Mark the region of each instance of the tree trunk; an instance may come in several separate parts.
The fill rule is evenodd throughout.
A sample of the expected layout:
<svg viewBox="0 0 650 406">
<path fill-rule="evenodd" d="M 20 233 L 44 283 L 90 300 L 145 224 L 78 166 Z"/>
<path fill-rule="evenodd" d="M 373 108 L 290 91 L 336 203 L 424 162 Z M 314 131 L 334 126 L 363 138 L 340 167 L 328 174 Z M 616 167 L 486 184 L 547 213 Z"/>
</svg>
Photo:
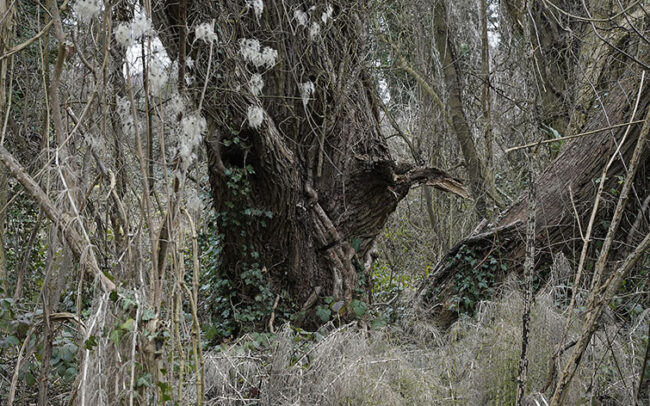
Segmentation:
<svg viewBox="0 0 650 406">
<path fill-rule="evenodd" d="M 536 265 L 537 272 L 542 271 L 551 261 L 554 254 L 562 252 L 570 259 L 580 252 L 582 244 L 581 234 L 585 229 L 604 166 L 620 146 L 617 156 L 607 174 L 604 190 L 615 196 L 639 136 L 643 123 L 638 123 L 579 138 L 565 148 L 555 161 L 544 170 L 536 183 L 537 192 L 536 235 L 538 254 Z M 509 208 L 490 231 L 468 237 L 460 242 L 447 253 L 432 276 L 421 289 L 421 296 L 427 306 L 436 305 L 434 311 L 443 325 L 447 325 L 455 319 L 457 312 L 452 301 L 457 299 L 458 288 L 454 278 L 475 267 L 454 259 L 459 252 L 471 252 L 471 257 L 477 259 L 480 265 L 485 261 L 494 258 L 497 266 L 489 272 L 496 272 L 494 284 L 503 279 L 508 272 L 520 272 L 525 250 L 524 228 L 528 205 L 524 197 Z M 591 114 L 586 120 L 586 130 L 606 128 L 610 125 L 643 119 L 650 104 L 650 86 L 644 85 L 636 115 L 632 117 L 638 83 L 635 76 L 631 75 L 621 78 L 626 87 L 611 92 L 603 110 L 591 110 Z M 628 209 L 630 222 L 623 230 L 627 230 L 638 214 L 641 203 L 650 191 L 647 179 L 650 169 L 650 152 L 647 147 L 641 157 L 641 166 L 636 178 L 635 189 L 638 197 Z M 601 226 L 594 238 L 602 236 L 607 230 L 607 222 L 616 200 L 604 198 L 595 223 Z M 626 252 L 625 243 L 617 247 L 621 252 L 617 260 Z M 618 241 L 626 241 L 626 236 L 620 235 Z M 629 134 L 622 140 L 629 127 Z"/>
<path fill-rule="evenodd" d="M 363 2 L 351 2 L 331 7 L 324 0 L 308 11 L 300 1 L 267 1 L 258 16 L 253 6 L 242 16 L 239 2 L 194 1 L 188 4 L 187 15 L 204 15 L 206 22 L 215 17 L 219 40 L 211 46 L 195 38 L 195 29 L 189 29 L 186 47 L 188 55 L 195 61 L 188 73 L 196 78 L 196 89 L 187 89 L 193 100 L 204 107 L 201 112 L 208 120 L 208 134 L 205 140 L 208 155 L 210 180 L 219 231 L 224 234 L 220 270 L 233 284 L 242 302 L 253 301 L 260 291 L 260 285 L 268 283 L 273 292 L 286 292 L 291 305 L 298 310 L 314 292 L 350 303 L 357 283 L 357 257 L 362 259 L 369 252 L 388 217 L 412 185 L 424 183 L 465 196 L 463 186 L 440 170 L 395 163 L 378 128 L 378 115 L 374 84 L 366 73 L 365 20 Z M 178 7 L 170 2 L 158 2 L 154 7 L 154 20 L 171 57 L 178 60 Z M 277 63 L 260 64 L 242 54 L 243 39 L 257 39 L 268 54 L 277 51 Z M 263 93 L 254 92 L 248 81 L 257 73 L 264 81 Z M 250 113 L 262 111 L 262 122 L 258 125 Z M 219 90 L 201 95 L 205 80 L 208 88 Z M 210 72 L 205 71 L 210 65 L 219 67 Z M 308 20 L 302 25 L 300 16 L 307 16 Z"/>
<path fill-rule="evenodd" d="M 611 30 L 596 31 L 597 27 L 574 21 L 566 22 L 583 37 L 572 36 L 557 22 L 556 10 L 539 3 L 530 4 L 530 10 L 524 9 L 524 2 L 512 0 L 506 2 L 506 9 L 528 45 L 535 47 L 529 69 L 537 78 L 539 91 L 539 124 L 569 131 L 569 135 L 601 129 L 607 129 L 577 139 L 564 148 L 562 153 L 542 172 L 537 181 L 536 237 L 538 252 L 536 271 L 543 272 L 555 253 L 562 252 L 570 259 L 582 249 L 582 232 L 586 227 L 599 183 L 605 182 L 604 190 L 614 196 L 601 204 L 595 222 L 599 227 L 591 239 L 604 236 L 615 197 L 643 124 L 638 122 L 629 126 L 619 125 L 643 119 L 650 104 L 650 87 L 646 84 L 640 89 L 638 64 L 631 58 L 614 58 L 622 53 L 636 56 L 637 60 L 648 61 L 647 48 L 639 37 L 630 34 L 629 26 L 640 10 L 630 9 L 628 14 L 619 14 L 610 22 Z M 492 230 L 469 236 L 460 242 L 446 254 L 433 274 L 421 287 L 419 298 L 427 306 L 432 306 L 442 325 L 449 325 L 461 310 L 457 303 L 467 298 L 470 302 L 486 295 L 511 271 L 520 272 L 526 244 L 522 238 L 528 205 L 525 195 L 508 209 L 495 224 Z M 631 225 L 642 212 L 638 210 L 650 190 L 647 179 L 650 154 L 647 147 L 641 158 L 641 166 L 635 182 L 636 199 L 628 209 L 629 224 L 621 230 L 637 229 Z M 488 273 L 491 283 L 489 288 L 475 288 L 470 295 L 456 282 L 468 275 L 475 279 L 482 269 Z M 565 10 L 582 9 L 582 2 L 566 0 L 558 5 Z M 590 11 L 602 6 L 597 15 L 605 15 L 613 6 L 591 1 Z M 603 169 L 620 144 L 620 149 L 604 180 L 600 179 Z M 620 243 L 616 259 L 622 259 L 629 249 Z M 635 108 L 635 101 L 640 90 L 639 106 Z M 627 236 L 619 235 L 618 241 L 625 241 Z M 603 68 L 609 62 L 609 71 Z M 567 68 L 573 62 L 573 69 Z"/>
<path fill-rule="evenodd" d="M 488 202 L 492 202 L 501 209 L 506 206 L 496 189 L 493 173 L 487 170 L 486 160 L 481 157 L 468 122 L 463 104 L 462 86 L 456 48 L 449 34 L 447 23 L 447 13 L 444 1 L 436 1 L 434 12 L 434 22 L 435 26 L 434 37 L 443 73 L 448 95 L 448 107 L 452 126 L 462 150 L 469 179 L 470 189 L 476 202 L 476 211 L 479 217 L 487 217 L 492 211 L 489 206 Z"/>
</svg>

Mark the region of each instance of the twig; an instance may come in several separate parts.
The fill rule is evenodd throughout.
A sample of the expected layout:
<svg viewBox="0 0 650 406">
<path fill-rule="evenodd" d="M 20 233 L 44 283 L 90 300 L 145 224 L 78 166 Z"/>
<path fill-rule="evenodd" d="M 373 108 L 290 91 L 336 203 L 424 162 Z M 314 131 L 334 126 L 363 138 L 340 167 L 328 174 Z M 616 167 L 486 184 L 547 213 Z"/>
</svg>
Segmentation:
<svg viewBox="0 0 650 406">
<path fill-rule="evenodd" d="M 4 147 L 0 146 L 0 162 L 6 165 L 13 177 L 17 179 L 25 189 L 36 201 L 50 220 L 61 230 L 69 244 L 75 256 L 86 266 L 90 269 L 94 276 L 100 280 L 102 288 L 105 292 L 109 292 L 115 289 L 115 284 L 103 274 L 99 267 L 93 250 L 90 245 L 87 245 L 82 237 L 74 227 L 66 227 L 66 225 L 74 221 L 70 216 L 59 211 L 40 187 L 26 172 L 18 162 Z"/>
<path fill-rule="evenodd" d="M 190 298 L 190 302 L 193 320 L 192 328 L 194 357 L 197 386 L 197 406 L 203 405 L 204 389 L 204 359 L 202 351 L 200 332 L 200 323 L 198 319 L 197 309 L 199 276 L 200 267 L 198 255 L 198 238 L 195 226 L 192 218 L 187 209 L 183 209 L 183 213 L 187 216 L 191 231 L 193 252 L 193 288 L 191 292 L 185 283 L 181 282 L 187 291 Z"/>
<path fill-rule="evenodd" d="M 21 51 L 26 48 L 46 33 L 48 32 L 53 23 L 53 20 L 50 20 L 43 28 L 42 30 L 33 37 L 14 47 L 3 55 L 0 55 L 0 61 L 7 58 L 16 53 Z M 59 10 L 64 11 L 67 7 L 69 0 L 65 0 L 61 6 Z"/>
<path fill-rule="evenodd" d="M 524 311 L 522 317 L 522 335 L 521 352 L 519 366 L 517 401 L 517 406 L 522 406 L 524 399 L 528 368 L 527 349 L 528 344 L 531 303 L 533 299 L 533 275 L 535 259 L 535 236 L 536 214 L 536 187 L 531 161 L 531 171 L 528 194 L 528 214 L 526 238 L 526 254 L 524 266 L 525 278 L 525 292 Z"/>
<path fill-rule="evenodd" d="M 639 380 L 636 396 L 637 404 L 641 405 L 641 394 L 643 386 L 645 376 L 646 368 L 647 368 L 650 356 L 650 339 L 648 339 L 646 347 L 645 354 L 642 367 L 640 371 Z M 650 320 L 648 320 L 648 333 L 647 337 L 650 337 Z"/>
<path fill-rule="evenodd" d="M 140 311 L 143 306 L 139 298 L 138 291 L 134 292 L 136 304 L 136 314 L 132 333 L 131 354 L 130 352 L 131 360 L 130 365 L 129 394 L 129 406 L 133 406 L 134 400 L 135 371 L 136 359 L 136 349 L 138 334 L 138 324 L 140 317 Z"/>
<path fill-rule="evenodd" d="M 504 152 L 507 153 L 518 150 L 535 147 L 545 144 L 561 141 L 572 139 L 584 136 L 591 135 L 617 128 L 628 126 L 635 124 L 643 123 L 644 120 L 629 121 L 631 122 L 622 123 L 602 128 L 581 133 L 563 137 L 556 138 L 548 140 L 542 140 L 520 146 L 512 147 L 505 150 Z"/>
<path fill-rule="evenodd" d="M 268 324 L 269 330 L 271 333 L 275 333 L 273 324 L 275 319 L 275 311 L 277 308 L 279 303 L 280 295 L 278 294 L 275 299 L 272 309 Z"/>
</svg>

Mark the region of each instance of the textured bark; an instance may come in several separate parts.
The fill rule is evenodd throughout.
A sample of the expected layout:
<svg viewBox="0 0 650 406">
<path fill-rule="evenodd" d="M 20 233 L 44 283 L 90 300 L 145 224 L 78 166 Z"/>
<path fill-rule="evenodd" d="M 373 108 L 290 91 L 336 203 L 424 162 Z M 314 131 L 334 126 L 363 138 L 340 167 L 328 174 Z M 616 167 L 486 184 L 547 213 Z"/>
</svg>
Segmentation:
<svg viewBox="0 0 650 406">
<path fill-rule="evenodd" d="M 537 190 L 536 237 L 539 252 L 535 266 L 538 271 L 551 261 L 553 254 L 563 251 L 567 258 L 573 258 L 580 250 L 582 243 L 578 219 L 584 230 L 598 186 L 603 167 L 615 151 L 627 128 L 623 127 L 605 134 L 582 137 L 567 146 L 554 162 L 541 173 L 536 185 Z M 445 257 L 423 289 L 423 295 L 428 305 L 438 304 L 435 311 L 440 318 L 441 323 L 446 325 L 455 319 L 455 314 L 448 311 L 449 301 L 454 293 L 454 273 L 463 271 L 449 264 L 449 259 L 455 255 L 463 245 L 469 246 L 479 258 L 490 254 L 500 257 L 500 261 L 507 267 L 507 272 L 519 272 L 525 255 L 525 243 L 523 227 L 527 216 L 528 204 L 525 196 L 508 209 L 496 224 L 496 229 L 475 236 L 471 236 L 458 243 Z M 606 106 L 607 115 L 599 111 L 587 119 L 587 130 L 605 127 L 608 122 L 617 123 L 642 119 L 650 105 L 650 85 L 644 88 L 636 117 L 630 117 L 633 99 L 634 78 L 628 78 L 621 83 L 627 83 L 628 92 L 621 90 L 611 94 Z M 619 158 L 614 161 L 605 180 L 605 191 L 619 188 L 619 176 L 625 176 L 626 164 L 630 159 L 643 124 L 638 123 L 630 126 L 630 131 L 619 152 Z M 643 200 L 650 190 L 646 177 L 650 171 L 650 151 L 646 148 L 641 157 L 641 165 L 635 186 L 636 193 Z M 597 218 L 597 223 L 607 219 L 612 207 L 605 202 Z M 636 201 L 629 209 L 631 219 L 635 218 L 638 208 Z M 578 216 L 577 220 L 573 207 L 575 203 Z M 504 277 L 505 273 L 499 276 L 498 281 Z M 619 240 L 624 241 L 625 237 L 621 235 Z M 619 247 L 624 253 L 626 247 Z"/>
<path fill-rule="evenodd" d="M 488 38 L 488 22 L 487 10 L 488 0 L 480 0 L 481 42 L 481 63 L 482 83 L 481 101 L 484 123 L 484 131 L 486 158 L 485 160 L 488 173 L 493 173 L 494 169 L 493 161 L 494 155 L 493 151 L 494 137 L 492 130 L 491 107 L 490 82 L 490 46 Z"/>
<path fill-rule="evenodd" d="M 614 295 L 618 291 L 620 284 L 635 264 L 639 261 L 650 245 L 650 233 L 648 233 L 640 245 L 625 260 L 626 265 L 616 270 L 607 281 L 602 282 L 611 249 L 615 242 L 614 238 L 616 235 L 629 199 L 640 159 L 650 132 L 650 109 L 645 112 L 644 123 L 637 140 L 633 154 L 629 162 L 624 182 L 610 223 L 595 265 L 585 311 L 587 315 L 581 336 L 577 341 L 571 355 L 558 379 L 552 399 L 550 404 L 556 406 L 563 403 L 565 392 L 575 373 L 582 357 L 597 327 L 597 322 L 605 307 L 609 305 Z"/>
<path fill-rule="evenodd" d="M 540 122 L 564 135 L 579 133 L 585 124 L 589 111 L 596 102 L 595 92 L 619 65 L 622 60 L 612 47 L 624 48 L 633 31 L 632 24 L 641 24 L 645 13 L 640 7 L 634 7 L 621 14 L 621 2 L 597 0 L 586 1 L 578 0 L 560 0 L 552 2 L 525 2 L 521 0 L 506 0 L 506 9 L 515 29 L 526 38 L 527 48 L 531 48 L 531 75 L 536 78 L 540 107 L 539 114 Z M 585 19 L 567 18 L 566 12 L 585 17 Z"/>
<path fill-rule="evenodd" d="M 541 97 L 539 103 L 539 124 L 566 129 L 572 116 L 572 132 L 586 132 L 643 119 L 650 104 L 650 86 L 644 83 L 637 112 L 633 118 L 634 105 L 640 82 L 638 67 L 629 59 L 613 58 L 621 52 L 609 45 L 603 48 L 578 24 L 571 25 L 576 31 L 585 34 L 584 42 L 563 30 L 550 6 L 535 2 L 529 11 L 523 8 L 525 2 L 512 0 L 505 3 L 515 27 L 536 46 L 530 68 L 538 80 Z M 582 248 L 581 227 L 585 228 L 600 180 L 605 182 L 604 191 L 619 190 L 619 178 L 624 175 L 643 123 L 637 122 L 629 126 L 621 126 L 579 138 L 565 147 L 562 152 L 540 175 L 537 182 L 536 238 L 538 253 L 535 271 L 543 270 L 556 252 L 563 252 L 567 258 L 573 258 Z M 490 232 L 483 229 L 461 241 L 445 255 L 430 279 L 422 286 L 420 299 L 437 315 L 441 324 L 448 325 L 458 314 L 449 311 L 454 292 L 454 276 L 465 269 L 451 261 L 464 245 L 473 252 L 479 260 L 491 256 L 499 258 L 504 270 L 494 277 L 498 283 L 510 272 L 520 272 L 525 254 L 524 228 L 528 205 L 525 195 L 506 210 Z M 628 208 L 630 223 L 620 227 L 623 231 L 635 229 L 632 225 L 650 189 L 647 178 L 650 167 L 650 153 L 646 147 L 641 157 L 641 166 L 635 184 L 636 198 Z M 639 60 L 648 60 L 647 49 L 638 37 L 631 36 L 623 23 L 621 28 L 605 35 L 625 45 L 627 53 L 638 55 Z M 600 204 L 596 224 L 608 221 L 613 208 L 612 197 Z M 604 180 L 600 179 L 604 166 L 617 149 L 628 129 L 628 134 Z M 565 10 L 582 9 L 582 2 L 566 0 L 557 4 Z M 613 258 L 621 260 L 630 250 L 622 243 L 615 248 Z M 577 58 L 569 55 L 556 55 L 559 50 L 575 50 Z M 624 241 L 629 237 L 620 231 L 616 241 Z M 606 231 L 601 227 L 593 238 L 601 238 Z M 603 69 L 607 61 L 617 61 L 607 70 Z M 611 5 L 594 2 L 608 10 L 612 10 Z M 585 90 L 587 85 L 593 90 L 591 94 Z M 643 236 L 645 229 L 634 233 Z M 625 22 L 620 15 L 617 22 Z M 608 14 L 600 9 L 599 15 Z"/>
<path fill-rule="evenodd" d="M 200 41 L 195 42 L 193 29 L 188 33 L 187 52 L 195 62 L 191 72 L 202 85 L 208 79 L 208 88 L 224 89 L 206 93 L 202 112 L 208 119 L 207 149 L 213 201 L 219 215 L 218 226 L 224 237 L 220 271 L 232 280 L 243 298 L 251 300 L 255 292 L 241 280 L 241 274 L 253 260 L 249 254 L 256 251 L 255 261 L 264 266 L 274 292 L 286 291 L 298 310 L 314 292 L 351 302 L 359 269 L 354 258 L 365 258 L 392 211 L 412 186 L 424 183 L 465 196 L 463 186 L 440 170 L 395 163 L 379 130 L 375 88 L 365 69 L 365 13 L 362 1 L 334 5 L 332 17 L 323 22 L 321 17 L 330 3 L 321 1 L 308 11 L 300 1 L 267 1 L 259 20 L 251 10 L 241 15 L 243 2 L 195 1 L 187 4 L 187 15 L 203 15 L 206 21 L 216 17 L 216 31 L 225 40 L 213 45 L 219 76 L 206 71 L 211 48 Z M 178 6 L 171 2 L 155 2 L 154 20 L 170 55 L 178 59 Z M 254 38 L 278 52 L 278 63 L 272 68 L 256 68 L 242 59 L 238 45 L 242 38 Z M 232 221 L 245 206 L 272 214 L 263 222 L 258 219 Z M 247 81 L 253 72 L 262 73 L 265 84 L 262 97 L 249 93 Z M 246 112 L 249 105 L 264 108 L 264 121 L 257 129 L 247 123 Z M 233 174 L 243 172 L 251 193 L 245 194 L 233 186 Z M 309 80 L 314 84 L 315 92 L 305 101 L 299 85 Z M 298 26 L 293 10 L 311 13 L 307 26 Z M 187 88 L 188 93 L 198 104 L 201 92 Z M 320 34 L 312 36 L 309 29 L 319 23 Z"/>
</svg>

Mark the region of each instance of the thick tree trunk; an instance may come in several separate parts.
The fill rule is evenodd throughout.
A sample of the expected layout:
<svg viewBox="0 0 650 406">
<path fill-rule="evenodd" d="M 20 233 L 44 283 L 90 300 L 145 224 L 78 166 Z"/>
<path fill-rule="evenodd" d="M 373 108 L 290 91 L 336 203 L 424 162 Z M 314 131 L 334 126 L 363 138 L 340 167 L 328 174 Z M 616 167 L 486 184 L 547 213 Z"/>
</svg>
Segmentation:
<svg viewBox="0 0 650 406">
<path fill-rule="evenodd" d="M 604 181 L 606 194 L 602 199 L 596 222 L 597 227 L 594 238 L 599 239 L 607 230 L 607 222 L 616 201 L 616 194 L 637 141 L 643 124 L 638 122 L 630 125 L 579 138 L 565 148 L 558 158 L 543 171 L 537 182 L 536 240 L 538 252 L 536 271 L 540 272 L 547 268 L 555 254 L 562 252 L 568 259 L 577 259 L 582 246 L 581 234 L 585 232 L 599 182 Z M 481 230 L 463 240 L 447 253 L 432 276 L 422 287 L 420 297 L 428 308 L 432 306 L 442 325 L 447 325 L 454 320 L 458 312 L 452 301 L 458 300 L 457 276 L 476 270 L 487 261 L 496 260 L 495 267 L 489 269 L 495 276 L 493 286 L 503 279 L 507 273 L 520 271 L 525 251 L 524 229 L 528 205 L 525 196 L 509 208 L 490 231 Z M 634 75 L 619 80 L 624 87 L 611 92 L 603 110 L 592 110 L 587 122 L 586 130 L 606 128 L 610 125 L 644 119 L 647 111 L 650 107 L 650 86 L 644 84 L 636 114 L 632 117 L 638 84 Z M 622 227 L 618 241 L 625 241 L 637 216 L 644 214 L 638 210 L 650 190 L 647 178 L 650 171 L 650 151 L 647 147 L 643 153 L 635 187 L 637 198 L 632 200 L 628 212 L 629 223 Z M 600 179 L 604 166 L 615 153 L 616 157 L 604 180 Z M 471 253 L 469 257 L 476 259 L 479 265 L 465 263 L 463 259 L 455 256 L 460 253 Z M 618 260 L 628 251 L 625 244 L 620 244 Z"/>
<path fill-rule="evenodd" d="M 378 115 L 374 85 L 366 73 L 364 39 L 366 31 L 363 2 L 351 2 L 332 6 L 324 1 L 307 10 L 300 1 L 266 1 L 259 16 L 252 7 L 242 15 L 243 2 L 194 1 L 188 4 L 187 15 L 205 15 L 205 21 L 195 21 L 194 25 L 216 18 L 216 29 L 220 40 L 210 46 L 195 38 L 194 28 L 189 30 L 186 47 L 188 54 L 195 62 L 189 73 L 197 79 L 196 91 L 188 90 L 198 105 L 204 81 L 217 92 L 206 92 L 202 113 L 208 120 L 207 147 L 210 179 L 219 230 L 224 235 L 220 267 L 221 275 L 227 275 L 243 301 L 253 301 L 260 287 L 247 280 L 250 269 L 261 268 L 274 293 L 286 292 L 295 308 L 300 308 L 314 292 L 351 302 L 357 282 L 357 260 L 368 254 L 387 219 L 412 185 L 424 183 L 465 196 L 463 186 L 440 170 L 420 168 L 394 162 L 378 129 Z M 159 2 L 154 8 L 155 19 L 167 50 L 174 59 L 178 59 L 178 7 L 172 2 Z M 261 48 L 278 51 L 277 63 L 260 66 L 241 56 L 245 38 L 259 40 Z M 264 85 L 262 93 L 254 92 L 249 83 L 255 73 L 261 75 Z M 250 109 L 264 112 L 261 124 L 251 123 Z M 213 72 L 205 72 L 209 65 L 216 66 Z"/>
<path fill-rule="evenodd" d="M 510 0 L 506 4 L 510 17 L 526 41 L 535 45 L 530 70 L 537 79 L 540 91 L 539 124 L 568 131 L 568 135 L 600 129 L 643 119 L 650 104 L 650 87 L 644 82 L 636 110 L 635 103 L 640 86 L 638 65 L 630 58 L 618 58 L 622 52 L 648 61 L 647 49 L 639 38 L 630 34 L 629 26 L 642 10 L 630 9 L 627 15 L 618 14 L 609 22 L 611 30 L 596 31 L 597 26 L 574 21 L 565 22 L 583 37 L 571 35 L 559 24 L 556 9 L 541 3 L 530 4 L 530 10 L 524 9 L 525 2 Z M 537 181 L 536 239 L 538 251 L 536 271 L 543 272 L 555 253 L 563 252 L 569 259 L 575 259 L 582 247 L 582 235 L 585 231 L 600 181 L 605 183 L 605 193 L 599 207 L 593 239 L 604 236 L 618 189 L 643 124 L 638 122 L 629 126 L 621 126 L 579 138 L 564 148 L 562 154 L 542 172 Z M 437 315 L 442 325 L 451 323 L 462 309 L 459 304 L 463 299 L 477 300 L 488 294 L 509 272 L 520 272 L 525 250 L 525 242 L 522 237 L 528 204 L 524 196 L 507 210 L 489 231 L 483 229 L 461 241 L 444 256 L 431 278 L 423 284 L 418 298 Z M 650 152 L 645 148 L 635 185 L 636 197 L 628 208 L 629 224 L 622 225 L 618 241 L 635 240 L 639 230 L 634 224 L 644 212 L 640 209 L 650 189 L 648 182 Z M 588 9 L 600 16 L 610 15 L 615 8 L 610 3 L 591 2 Z M 564 0 L 558 5 L 566 10 L 582 9 L 583 3 L 570 0 Z M 600 179 L 603 169 L 616 151 L 616 157 L 604 180 Z M 621 259 L 630 249 L 620 243 L 615 259 Z M 478 276 L 490 280 L 490 286 L 478 288 Z M 463 281 L 469 281 L 470 291 L 463 287 Z M 623 235 L 630 230 L 636 231 L 634 236 Z M 577 58 L 566 50 L 574 50 Z M 609 70 L 603 69 L 609 62 Z"/>
</svg>

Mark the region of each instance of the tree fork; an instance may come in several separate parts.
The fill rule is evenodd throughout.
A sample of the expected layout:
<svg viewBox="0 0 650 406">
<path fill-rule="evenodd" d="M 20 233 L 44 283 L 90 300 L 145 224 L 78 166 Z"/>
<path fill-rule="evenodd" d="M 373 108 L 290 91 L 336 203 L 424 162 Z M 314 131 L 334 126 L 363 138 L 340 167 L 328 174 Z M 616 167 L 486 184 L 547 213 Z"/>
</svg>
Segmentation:
<svg viewBox="0 0 650 406">
<path fill-rule="evenodd" d="M 243 298 L 251 288 L 241 280 L 242 270 L 253 262 L 260 264 L 274 294 L 286 291 L 295 310 L 310 302 L 314 292 L 349 302 L 353 299 L 358 267 L 356 257 L 366 258 L 390 214 L 412 186 L 425 184 L 465 197 L 467 193 L 462 183 L 437 168 L 422 168 L 394 162 L 379 128 L 375 86 L 366 71 L 365 9 L 362 2 L 354 1 L 334 5 L 331 18 L 318 18 L 320 32 L 313 36 L 292 17 L 294 11 L 307 11 L 301 1 L 265 1 L 262 18 L 257 19 L 252 9 L 242 15 L 237 3 L 203 1 L 186 2 L 187 10 L 180 10 L 176 3 L 158 1 L 153 3 L 153 19 L 170 58 L 184 61 L 189 55 L 196 62 L 185 71 L 210 88 L 225 89 L 240 85 L 242 92 L 221 91 L 205 93 L 204 101 L 198 87 L 186 87 L 185 92 L 198 105 L 203 100 L 201 113 L 208 120 L 208 134 L 205 140 L 213 202 L 217 212 L 238 215 L 247 206 L 272 215 L 265 219 L 266 227 L 254 220 L 236 227 L 223 216 L 217 217 L 217 228 L 224 234 L 219 275 L 227 275 Z M 215 32 L 226 34 L 229 40 L 213 43 L 220 76 L 206 71 L 208 44 L 196 39 L 194 30 L 188 29 L 184 46 L 179 46 L 184 29 L 179 29 L 179 15 L 205 15 L 205 22 L 215 18 Z M 279 53 L 275 66 L 262 68 L 246 61 L 242 54 L 243 40 L 259 41 L 260 47 Z M 265 83 L 262 96 L 247 91 L 252 74 L 259 74 Z M 233 189 L 233 173 L 246 182 L 247 197 Z M 247 109 L 262 111 L 262 123 L 252 125 L 247 116 Z M 330 2 L 317 1 L 311 17 L 327 12 Z M 245 258 L 242 246 L 258 255 L 254 260 Z M 313 93 L 304 93 L 305 86 L 314 89 Z M 179 55 L 185 47 L 187 55 Z M 275 13 L 284 9 L 292 12 Z"/>
</svg>

